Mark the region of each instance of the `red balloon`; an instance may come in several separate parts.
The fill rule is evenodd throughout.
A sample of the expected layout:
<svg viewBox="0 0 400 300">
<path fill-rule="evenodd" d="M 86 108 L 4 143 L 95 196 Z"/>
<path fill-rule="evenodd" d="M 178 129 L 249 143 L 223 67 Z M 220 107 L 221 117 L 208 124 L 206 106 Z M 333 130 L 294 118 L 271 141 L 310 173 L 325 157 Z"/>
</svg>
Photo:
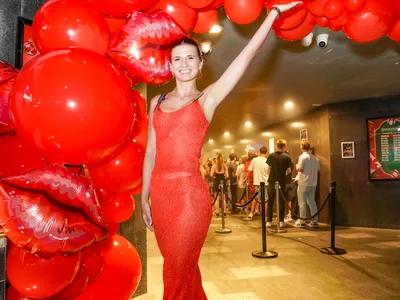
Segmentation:
<svg viewBox="0 0 400 300">
<path fill-rule="evenodd" d="M 137 90 L 133 89 L 132 92 L 133 92 L 134 104 L 136 120 L 137 118 L 140 122 L 146 116 L 147 112 L 147 102 L 143 95 L 139 92 Z"/>
<path fill-rule="evenodd" d="M 330 23 L 329 19 L 328 19 L 325 17 L 316 17 L 316 23 L 321 27 L 328 27 Z"/>
<path fill-rule="evenodd" d="M 59 294 L 55 296 L 55 299 L 60 300 L 68 300 L 73 298 L 79 295 L 86 287 L 88 283 L 89 277 L 88 269 L 85 264 L 81 264 L 80 268 L 73 282 L 64 290 Z"/>
<path fill-rule="evenodd" d="M 263 0 L 249 0 L 245 1 L 239 0 L 225 0 L 224 6 L 225 12 L 228 18 L 233 22 L 237 24 L 249 24 L 255 21 L 260 15 L 262 11 L 263 7 Z"/>
<path fill-rule="evenodd" d="M 338 18 L 339 17 L 343 14 L 344 10 L 344 7 L 343 0 L 328 0 L 325 4 L 323 10 L 324 10 L 324 14 L 327 18 L 332 19 Z"/>
<path fill-rule="evenodd" d="M 213 0 L 215 1 L 211 3 L 210 6 L 207 7 L 208 11 L 209 10 L 217 9 L 224 5 L 225 0 Z"/>
<path fill-rule="evenodd" d="M 56 164 L 52 164 L 43 168 L 30 171 L 22 175 L 2 178 L 1 180 L 6 183 L 15 187 L 27 190 L 36 191 L 43 191 L 55 199 L 62 204 L 81 209 L 94 223 L 101 227 L 106 227 L 106 223 L 104 219 L 91 182 L 82 176 L 71 174 L 66 168 Z"/>
<path fill-rule="evenodd" d="M 393 40 L 399 43 L 400 43 L 400 20 L 396 20 L 394 26 L 392 28 L 388 33 L 388 37 Z"/>
<path fill-rule="evenodd" d="M 357 13 L 350 14 L 348 22 L 343 28 L 343 32 L 351 39 L 357 42 L 371 42 L 380 38 L 388 32 L 393 26 L 395 19 L 392 3 L 392 0 L 368 0 L 363 10 Z"/>
<path fill-rule="evenodd" d="M 160 10 L 164 11 L 174 19 L 183 30 L 187 33 L 193 29 L 197 21 L 198 15 L 197 11 L 185 5 L 179 0 L 160 0 L 156 5 L 150 8 L 147 12 L 150 13 L 155 12 Z"/>
<path fill-rule="evenodd" d="M 135 140 L 131 140 L 114 158 L 101 165 L 95 167 L 90 170 L 91 177 L 96 187 L 104 189 L 110 192 L 119 193 L 129 192 L 138 186 L 141 182 L 144 154 L 144 148 Z"/>
<path fill-rule="evenodd" d="M 9 100 L 9 96 L 11 89 L 13 86 L 15 81 L 15 77 L 13 77 L 9 79 L 0 83 L 0 135 L 14 133 L 14 127 L 11 120 L 10 120 L 8 104 Z"/>
<path fill-rule="evenodd" d="M 214 0 L 181 0 L 181 2 L 191 8 L 199 10 L 209 8 L 207 7 L 211 6 Z"/>
<path fill-rule="evenodd" d="M 367 0 L 344 0 L 344 4 L 347 11 L 354 13 L 361 11 L 364 7 L 366 3 Z M 393 2 L 397 2 L 399 1 L 395 1 Z"/>
<path fill-rule="evenodd" d="M 86 1 L 90 8 L 104 15 L 116 17 L 125 17 L 135 12 L 145 10 L 151 7 L 156 4 L 159 0 L 83 0 Z"/>
<path fill-rule="evenodd" d="M 45 167 L 47 163 L 41 159 L 38 151 L 19 136 L 4 135 L 0 137 L 0 177 L 5 177 L 17 175 L 21 174 L 34 169 L 39 168 Z"/>
<path fill-rule="evenodd" d="M 341 30 L 342 28 L 343 27 L 338 27 L 331 24 L 328 26 L 332 31 L 333 31 L 337 32 Z"/>
<path fill-rule="evenodd" d="M 73 300 L 95 300 L 102 299 L 125 300 L 129 299 L 134 293 L 139 283 L 142 273 L 140 258 L 134 246 L 128 241 L 119 235 L 112 236 L 112 243 L 102 251 L 104 258 L 104 269 L 98 280 L 92 284 L 88 285 L 84 292 Z"/>
<path fill-rule="evenodd" d="M 75 209 L 70 208 L 57 202 L 58 201 L 44 193 L 36 193 L 19 189 L 0 182 L 0 226 L 3 226 L 4 231 L 7 236 L 13 243 L 25 248 L 32 253 L 45 254 L 59 254 L 74 253 L 88 246 L 94 242 L 104 240 L 107 236 L 107 231 L 96 225 L 83 214 Z"/>
<path fill-rule="evenodd" d="M 199 12 L 197 22 L 193 30 L 193 32 L 200 34 L 208 33 L 212 28 L 212 27 L 218 23 L 218 12 L 215 10 L 210 10 L 203 12 Z"/>
<path fill-rule="evenodd" d="M 110 58 L 126 69 L 132 78 L 137 78 L 144 83 L 154 85 L 161 85 L 166 83 L 172 79 L 173 75 L 171 69 L 170 69 L 171 53 L 170 49 L 164 49 L 150 46 L 133 51 L 134 54 L 121 52 L 116 52 L 110 51 L 109 54 Z"/>
<path fill-rule="evenodd" d="M 118 18 L 108 17 L 104 17 L 109 27 L 110 33 L 112 34 L 120 29 L 126 24 L 127 20 L 126 18 Z M 110 43 L 111 45 L 111 41 L 110 39 Z"/>
<path fill-rule="evenodd" d="M 345 11 L 341 16 L 335 19 L 331 19 L 330 22 L 333 26 L 342 28 L 342 27 L 346 25 L 348 21 L 350 13 L 347 11 Z"/>
<path fill-rule="evenodd" d="M 9 300 L 35 300 L 35 299 L 28 297 L 24 296 L 19 293 L 11 286 L 7 289 L 7 295 L 6 299 Z M 41 300 L 48 300 L 51 298 L 41 298 Z"/>
<path fill-rule="evenodd" d="M 16 130 L 22 137 L 35 144 L 41 151 L 45 159 L 53 162 L 75 164 L 96 164 L 102 161 L 116 150 L 124 141 L 131 129 L 134 117 L 131 88 L 129 82 L 122 71 L 108 59 L 90 51 L 73 49 L 55 51 L 38 57 L 24 68 L 18 75 L 10 99 L 10 106 L 11 114 Z"/>
<path fill-rule="evenodd" d="M 140 131 L 139 135 L 136 136 L 135 139 L 144 149 L 146 148 L 148 135 L 148 122 L 149 124 L 148 116 L 147 116 L 141 121 L 141 125 L 140 126 L 142 130 Z"/>
<path fill-rule="evenodd" d="M 101 249 L 99 249 L 93 246 L 89 246 L 91 247 L 85 248 L 82 252 L 82 257 L 83 265 L 87 266 L 88 278 L 88 282 L 89 284 L 95 282 L 99 277 L 103 271 L 104 267 L 104 258 L 100 250 Z"/>
<path fill-rule="evenodd" d="M 137 195 L 141 193 L 142 191 L 142 182 L 140 185 L 130 192 L 132 195 Z"/>
<path fill-rule="evenodd" d="M 119 194 L 110 202 L 106 204 L 102 207 L 105 215 L 106 220 L 111 223 L 121 223 L 129 219 L 133 215 L 135 208 L 135 203 L 133 198 L 130 193 L 122 193 L 124 194 Z"/>
<path fill-rule="evenodd" d="M 33 33 L 34 43 L 42 54 L 61 49 L 79 48 L 86 49 L 105 55 L 108 49 L 110 32 L 107 24 L 103 18 L 97 13 L 78 3 L 73 1 L 63 0 L 55 0 L 51 1 L 47 1 L 38 11 L 35 16 L 33 24 Z"/>
<path fill-rule="evenodd" d="M 321 17 L 324 16 L 324 7 L 325 3 L 329 0 L 313 0 L 308 3 L 308 7 L 309 11 L 310 12 L 315 16 Z"/>
<path fill-rule="evenodd" d="M 101 205 L 103 205 L 112 201 L 117 194 L 116 193 L 112 193 L 100 188 L 101 189 L 97 189 L 96 192 L 97 197 Z"/>
<path fill-rule="evenodd" d="M 64 256 L 38 257 L 31 254 L 27 251 L 12 244 L 7 255 L 7 278 L 16 291 L 28 297 L 37 298 L 44 298 L 53 296 L 59 293 L 73 282 L 78 272 L 81 261 L 81 257 L 80 253 Z"/>
<path fill-rule="evenodd" d="M 9 64 L 0 60 L 0 85 L 4 84 L 3 83 L 16 76 L 18 72 L 18 69 L 15 68 Z"/>
<path fill-rule="evenodd" d="M 278 29 L 287 30 L 293 29 L 299 26 L 305 19 L 308 13 L 307 2 L 303 2 L 302 4 L 298 5 L 294 8 L 286 12 L 282 13 L 281 17 L 274 22 L 273 27 Z M 282 4 L 286 4 L 291 2 L 291 0 L 271 0 L 267 2 L 267 7 L 268 11 L 271 10 L 274 5 Z"/>
<path fill-rule="evenodd" d="M 309 12 L 306 18 L 302 24 L 298 27 L 294 29 L 290 30 L 284 30 L 274 29 L 276 35 L 283 39 L 291 41 L 298 40 L 300 40 L 312 32 L 316 25 L 316 21 L 314 16 L 310 13 Z"/>
</svg>

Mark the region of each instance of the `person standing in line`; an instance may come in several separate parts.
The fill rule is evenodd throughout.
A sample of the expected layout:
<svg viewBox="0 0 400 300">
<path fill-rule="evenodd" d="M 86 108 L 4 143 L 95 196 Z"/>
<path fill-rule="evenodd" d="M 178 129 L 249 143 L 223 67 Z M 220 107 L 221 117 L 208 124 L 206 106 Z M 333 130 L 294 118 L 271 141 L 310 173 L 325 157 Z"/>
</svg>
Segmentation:
<svg viewBox="0 0 400 300">
<path fill-rule="evenodd" d="M 292 172 L 291 167 L 292 162 L 290 156 L 284 152 L 288 151 L 287 150 L 287 142 L 281 138 L 277 142 L 277 151 L 269 155 L 266 163 L 269 165 L 268 174 L 268 198 L 269 200 L 267 208 L 267 227 L 271 227 L 272 225 L 273 206 L 275 198 L 275 182 L 278 182 L 281 188 L 284 189 L 286 185 L 287 175 Z M 284 218 L 285 205 L 283 197 L 279 197 L 279 217 L 280 227 L 284 227 L 287 225 L 283 222 Z"/>
<path fill-rule="evenodd" d="M 229 163 L 227 164 L 229 177 L 230 185 L 230 190 L 232 204 L 237 202 L 237 191 L 238 183 L 236 175 L 236 171 L 238 166 L 237 163 L 237 158 L 236 154 L 232 153 L 229 156 Z M 234 207 L 232 207 L 232 212 L 238 212 L 238 208 Z"/>
<path fill-rule="evenodd" d="M 309 227 L 314 228 L 318 228 L 318 215 L 315 215 L 318 210 L 315 200 L 316 189 L 318 182 L 318 174 L 320 170 L 320 166 L 319 161 L 316 156 L 311 153 L 310 148 L 310 143 L 306 141 L 302 141 L 300 147 L 303 153 L 299 158 L 296 168 L 298 172 L 298 187 L 297 192 L 300 215 L 300 218 L 305 219 L 307 214 L 307 208 L 306 204 L 308 204 L 312 216 L 314 216 L 309 224 Z M 306 227 L 305 221 L 299 219 L 295 222 L 295 226 L 303 228 Z"/>
</svg>

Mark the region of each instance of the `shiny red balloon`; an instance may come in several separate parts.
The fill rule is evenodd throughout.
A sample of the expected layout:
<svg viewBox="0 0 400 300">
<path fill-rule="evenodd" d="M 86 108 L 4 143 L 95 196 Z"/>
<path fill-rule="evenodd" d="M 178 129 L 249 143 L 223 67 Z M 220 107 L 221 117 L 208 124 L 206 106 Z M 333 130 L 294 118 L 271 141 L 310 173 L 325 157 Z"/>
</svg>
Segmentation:
<svg viewBox="0 0 400 300">
<path fill-rule="evenodd" d="M 106 220 L 111 223 L 121 223 L 129 219 L 133 215 L 135 208 L 135 203 L 133 198 L 130 193 L 125 193 L 119 194 L 110 202 L 102 206 Z"/>
<path fill-rule="evenodd" d="M 131 129 L 134 117 L 131 87 L 123 71 L 108 59 L 92 51 L 73 49 L 56 51 L 38 57 L 24 68 L 18 75 L 10 99 L 10 109 L 15 128 L 20 135 L 38 147 L 47 161 L 74 164 L 96 164 L 101 162 L 116 150 L 124 141 Z"/>
<path fill-rule="evenodd" d="M 350 13 L 348 11 L 344 11 L 344 13 L 339 17 L 335 19 L 331 19 L 330 22 L 333 26 L 339 27 L 341 28 L 346 25 L 349 19 Z"/>
<path fill-rule="evenodd" d="M 344 4 L 347 11 L 354 13 L 361 11 L 364 7 L 367 1 L 368 0 L 344 0 Z"/>
<path fill-rule="evenodd" d="M 40 158 L 40 155 L 36 148 L 28 143 L 18 135 L 17 136 L 11 135 L 5 135 L 0 137 L 0 177 L 5 177 L 17 175 L 27 172 L 34 169 L 44 167 L 48 164 Z"/>
<path fill-rule="evenodd" d="M 132 196 L 140 194 L 142 191 L 142 182 L 139 186 L 130 192 L 132 195 Z"/>
<path fill-rule="evenodd" d="M 344 10 L 344 5 L 343 0 L 328 0 L 325 4 L 323 10 L 324 10 L 324 14 L 326 17 L 330 19 L 334 19 L 339 17 L 343 14 Z"/>
<path fill-rule="evenodd" d="M 117 194 L 116 193 L 112 193 L 100 188 L 101 189 L 97 189 L 96 192 L 97 197 L 101 205 L 103 205 L 112 201 Z"/>
<path fill-rule="evenodd" d="M 138 186 L 141 182 L 144 154 L 144 148 L 135 140 L 131 140 L 114 158 L 104 163 L 89 170 L 93 181 L 96 187 L 104 189 L 110 192 L 121 193 L 129 192 Z"/>
<path fill-rule="evenodd" d="M 18 72 L 18 69 L 15 68 L 9 64 L 0 60 L 0 85 L 4 84 L 3 83 L 16 76 Z"/>
<path fill-rule="evenodd" d="M 65 254 L 74 253 L 90 245 L 96 241 L 100 241 L 106 238 L 108 234 L 106 230 L 96 225 L 78 210 L 63 205 L 53 198 L 44 193 L 36 193 L 19 189 L 0 182 L 0 226 L 3 226 L 4 231 L 7 236 L 13 243 L 25 248 L 30 252 L 36 254 Z"/>
<path fill-rule="evenodd" d="M 102 251 L 104 258 L 104 269 L 98 280 L 93 283 L 88 285 L 84 292 L 73 300 L 95 300 L 102 299 L 125 300 L 129 299 L 134 293 L 139 283 L 142 273 L 140 258 L 134 246 L 129 241 L 118 235 L 112 236 L 112 243 Z"/>
<path fill-rule="evenodd" d="M 81 257 L 80 253 L 64 256 L 38 257 L 31 254 L 23 248 L 12 245 L 9 249 L 7 257 L 7 278 L 16 291 L 28 297 L 37 298 L 44 298 L 53 296 L 59 293 L 72 283 L 78 273 L 81 262 Z"/>
<path fill-rule="evenodd" d="M 218 23 L 218 12 L 215 10 L 210 10 L 203 12 L 199 12 L 197 22 L 193 30 L 193 32 L 200 34 L 208 33 L 212 28 L 212 27 Z"/>
<path fill-rule="evenodd" d="M 255 21 L 260 15 L 262 11 L 263 7 L 263 0 L 250 0 L 246 1 L 238 0 L 225 0 L 224 6 L 225 12 L 228 18 L 233 22 L 237 24 L 249 24 Z"/>
<path fill-rule="evenodd" d="M 126 24 L 127 20 L 127 18 L 118 18 L 108 17 L 104 17 L 109 27 L 110 33 L 112 34 L 120 29 Z M 111 42 L 110 43 L 111 45 Z"/>
<path fill-rule="evenodd" d="M 136 120 L 137 118 L 140 122 L 147 114 L 147 102 L 143 95 L 139 92 L 138 91 L 133 89 L 132 91 L 133 95 L 135 112 Z"/>
<path fill-rule="evenodd" d="M 11 286 L 7 289 L 7 295 L 6 299 L 9 300 L 36 300 L 33 298 L 27 297 L 22 295 L 18 292 Z M 50 300 L 50 298 L 41 298 L 41 300 Z"/>
<path fill-rule="evenodd" d="M 88 277 L 88 282 L 89 284 L 95 282 L 99 277 L 103 271 L 104 267 L 104 258 L 100 250 L 101 249 L 97 249 L 94 245 L 89 247 L 82 250 L 82 260 L 83 264 L 87 267 Z"/>
<path fill-rule="evenodd" d="M 303 3 L 298 5 L 294 8 L 286 12 L 282 13 L 281 17 L 274 22 L 273 27 L 278 29 L 287 30 L 293 29 L 299 26 L 305 19 L 308 13 L 307 2 L 303 2 Z M 269 0 L 267 3 L 267 10 L 270 11 L 274 5 L 285 4 L 292 2 L 291 0 Z"/>
<path fill-rule="evenodd" d="M 225 0 L 213 0 L 215 1 L 211 3 L 209 7 L 207 7 L 208 10 L 217 9 L 224 5 Z"/>
<path fill-rule="evenodd" d="M 147 144 L 149 120 L 147 115 L 143 120 L 142 120 L 140 125 L 141 129 L 140 133 L 135 138 L 136 141 L 145 149 Z"/>
<path fill-rule="evenodd" d="M 330 27 L 328 28 L 335 32 L 337 32 L 341 30 L 342 28 L 343 27 L 338 27 L 331 24 L 330 23 L 328 27 Z"/>
<path fill-rule="evenodd" d="M 68 300 L 72 299 L 82 293 L 86 287 L 88 283 L 89 277 L 88 269 L 85 264 L 81 264 L 80 268 L 73 282 L 65 289 L 60 293 L 54 297 L 54 299 L 61 300 Z"/>
<path fill-rule="evenodd" d="M 357 13 L 350 14 L 347 24 L 343 27 L 343 31 L 348 37 L 354 41 L 363 43 L 375 41 L 387 33 L 392 27 L 395 20 L 395 16 L 392 8 L 392 0 L 368 0 L 363 10 Z"/>
<path fill-rule="evenodd" d="M 97 52 L 103 55 L 107 53 L 109 42 L 110 31 L 106 22 L 100 15 L 84 6 L 74 1 L 62 0 L 55 0 L 51 1 L 47 1 L 38 11 L 35 16 L 33 24 L 33 34 L 34 42 L 42 55 L 55 50 L 77 48 L 86 49 Z"/>
<path fill-rule="evenodd" d="M 394 26 L 392 28 L 388 33 L 388 37 L 393 40 L 399 43 L 400 43 L 400 20 L 396 20 Z"/>
<path fill-rule="evenodd" d="M 330 23 L 329 19 L 328 19 L 325 17 L 316 17 L 316 21 L 317 25 L 319 25 L 321 27 L 328 27 Z"/>
<path fill-rule="evenodd" d="M 10 121 L 9 110 L 9 96 L 11 89 L 13 86 L 15 81 L 15 77 L 13 77 L 1 83 L 0 84 L 0 135 L 5 134 L 9 134 L 14 133 L 14 126 L 11 120 Z"/>
<path fill-rule="evenodd" d="M 145 10 L 151 7 L 156 4 L 159 0 L 85 0 L 81 1 L 84 3 L 86 2 L 90 8 L 104 15 L 116 17 L 125 17 L 135 12 Z"/>
<path fill-rule="evenodd" d="M 110 51 L 109 54 L 110 58 L 126 69 L 132 78 L 137 78 L 144 83 L 154 85 L 163 85 L 172 79 L 173 75 L 170 66 L 171 56 L 171 52 L 169 48 L 160 48 L 150 46 L 133 51 L 133 53 L 117 52 Z"/>
<path fill-rule="evenodd" d="M 394 0 L 392 2 L 394 12 L 397 19 L 400 19 L 400 1 Z"/>
<path fill-rule="evenodd" d="M 185 5 L 179 0 L 160 0 L 156 5 L 147 10 L 148 13 L 151 13 L 159 11 L 163 11 L 172 17 L 183 30 L 187 33 L 193 29 L 197 21 L 198 15 L 197 11 Z"/>
<path fill-rule="evenodd" d="M 12 186 L 26 190 L 37 191 L 41 191 L 45 192 L 62 204 L 80 209 L 96 224 L 101 227 L 106 227 L 106 223 L 103 217 L 99 203 L 97 199 L 91 181 L 82 176 L 71 174 L 66 168 L 56 164 L 52 164 L 43 168 L 33 170 L 21 175 L 2 178 L 1 180 Z"/>
<path fill-rule="evenodd" d="M 324 7 L 325 3 L 329 0 L 313 0 L 308 2 L 308 8 L 309 12 L 313 14 L 315 16 L 321 17 L 324 16 Z"/>
<path fill-rule="evenodd" d="M 276 35 L 285 40 L 293 41 L 296 40 L 300 40 L 312 32 L 316 25 L 316 20 L 314 16 L 310 13 L 309 12 L 306 18 L 302 24 L 296 28 L 291 30 L 284 30 L 274 29 Z"/>
<path fill-rule="evenodd" d="M 211 6 L 214 0 L 180 0 L 181 2 L 189 7 L 194 9 L 199 10 L 205 9 Z"/>
</svg>

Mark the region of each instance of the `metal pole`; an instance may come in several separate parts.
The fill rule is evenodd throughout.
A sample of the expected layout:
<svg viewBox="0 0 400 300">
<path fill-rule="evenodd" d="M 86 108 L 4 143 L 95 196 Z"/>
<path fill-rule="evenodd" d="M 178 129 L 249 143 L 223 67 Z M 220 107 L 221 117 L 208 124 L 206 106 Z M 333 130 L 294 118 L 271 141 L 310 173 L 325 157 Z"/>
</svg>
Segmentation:
<svg viewBox="0 0 400 300">
<path fill-rule="evenodd" d="M 241 220 L 246 221 L 253 221 L 253 218 L 252 218 L 248 216 L 249 214 L 249 206 L 250 204 L 246 206 L 245 209 L 246 216 L 242 218 L 241 219 Z M 247 179 L 246 181 L 246 188 L 245 186 L 246 190 L 245 190 L 246 192 L 246 203 L 249 199 L 249 185 Z"/>
<path fill-rule="evenodd" d="M 288 231 L 280 228 L 280 187 L 279 182 L 275 182 L 275 196 L 277 211 L 277 215 L 278 219 L 277 224 L 277 229 L 272 232 L 276 233 L 285 233 Z"/>
<path fill-rule="evenodd" d="M 339 255 L 346 254 L 346 250 L 340 248 L 336 248 L 335 245 L 335 237 L 336 215 L 336 182 L 331 182 L 330 192 L 331 196 L 330 202 L 331 226 L 331 247 L 321 248 L 320 251 L 321 253 L 331 255 Z"/>
<path fill-rule="evenodd" d="M 233 201 L 231 193 L 231 188 L 230 181 L 228 178 L 227 182 L 228 180 L 227 189 L 227 196 L 231 201 L 227 201 L 227 206 L 229 209 L 232 214 L 233 208 L 233 206 L 231 202 L 232 201 Z"/>
<path fill-rule="evenodd" d="M 260 182 L 261 205 L 262 206 L 261 211 L 262 209 L 262 246 L 263 250 L 261 251 L 256 251 L 251 254 L 255 257 L 262 258 L 273 258 L 278 256 L 278 253 L 273 251 L 267 251 L 266 229 L 266 216 L 265 205 L 266 201 L 265 200 L 265 182 Z"/>
<path fill-rule="evenodd" d="M 222 222 L 222 228 L 215 231 L 218 233 L 230 233 L 232 232 L 231 229 L 225 228 L 225 215 L 224 202 L 226 199 L 225 200 L 224 187 L 223 180 L 221 180 L 220 183 L 220 187 L 221 205 L 221 210 L 222 218 L 221 216 Z"/>
</svg>

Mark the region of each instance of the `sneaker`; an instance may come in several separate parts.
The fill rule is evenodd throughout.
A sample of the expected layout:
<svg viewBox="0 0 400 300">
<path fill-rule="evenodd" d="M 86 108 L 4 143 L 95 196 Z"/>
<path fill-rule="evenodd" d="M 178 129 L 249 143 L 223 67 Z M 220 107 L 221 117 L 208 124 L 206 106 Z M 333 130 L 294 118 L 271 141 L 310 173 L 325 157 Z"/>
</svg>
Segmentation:
<svg viewBox="0 0 400 300">
<path fill-rule="evenodd" d="M 266 227 L 272 227 L 272 223 L 270 222 L 266 222 Z"/>
<path fill-rule="evenodd" d="M 307 225 L 311 228 L 319 228 L 318 222 L 311 222 Z"/>
<path fill-rule="evenodd" d="M 306 223 L 304 221 L 298 220 L 294 223 L 294 227 L 302 228 L 306 228 Z"/>
<path fill-rule="evenodd" d="M 292 220 L 291 214 L 289 212 L 284 218 L 285 222 L 287 220 Z"/>
<path fill-rule="evenodd" d="M 253 218 L 253 213 L 251 213 L 247 216 L 250 218 Z"/>
<path fill-rule="evenodd" d="M 284 222 L 282 221 L 278 224 L 280 224 L 280 228 L 288 227 L 286 226 L 288 225 Z"/>
</svg>

